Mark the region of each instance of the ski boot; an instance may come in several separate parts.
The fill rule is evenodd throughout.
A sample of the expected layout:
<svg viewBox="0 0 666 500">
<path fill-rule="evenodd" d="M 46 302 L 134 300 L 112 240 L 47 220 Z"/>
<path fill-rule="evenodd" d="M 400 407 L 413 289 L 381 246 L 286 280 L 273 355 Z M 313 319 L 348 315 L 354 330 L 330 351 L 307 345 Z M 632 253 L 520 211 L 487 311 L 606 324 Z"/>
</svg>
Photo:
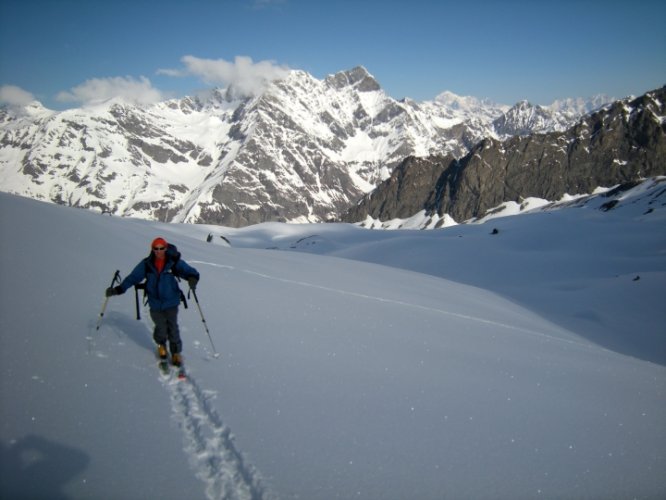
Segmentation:
<svg viewBox="0 0 666 500">
<path fill-rule="evenodd" d="M 180 353 L 173 353 L 172 356 L 172 364 L 177 367 L 181 367 L 182 365 L 182 357 Z"/>
</svg>

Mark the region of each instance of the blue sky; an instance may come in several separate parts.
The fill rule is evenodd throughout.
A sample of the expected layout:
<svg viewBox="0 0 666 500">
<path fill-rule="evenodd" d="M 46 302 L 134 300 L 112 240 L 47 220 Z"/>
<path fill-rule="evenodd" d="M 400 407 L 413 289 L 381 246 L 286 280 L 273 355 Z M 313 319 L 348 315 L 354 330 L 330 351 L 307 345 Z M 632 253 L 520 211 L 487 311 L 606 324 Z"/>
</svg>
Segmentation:
<svg viewBox="0 0 666 500">
<path fill-rule="evenodd" d="M 445 90 L 511 105 L 524 98 L 535 104 L 549 104 L 556 99 L 604 94 L 617 98 L 640 94 L 666 84 L 666 2 L 654 0 L 510 0 L 470 0 L 454 2 L 443 0 L 181 0 L 0 0 L 0 101 L 9 102 L 35 98 L 51 109 L 64 109 L 118 93 L 145 102 L 186 95 L 215 86 L 223 87 L 240 80 L 251 86 L 251 81 L 278 76 L 288 69 L 302 69 L 319 78 L 363 64 L 391 97 L 429 100 Z"/>
</svg>

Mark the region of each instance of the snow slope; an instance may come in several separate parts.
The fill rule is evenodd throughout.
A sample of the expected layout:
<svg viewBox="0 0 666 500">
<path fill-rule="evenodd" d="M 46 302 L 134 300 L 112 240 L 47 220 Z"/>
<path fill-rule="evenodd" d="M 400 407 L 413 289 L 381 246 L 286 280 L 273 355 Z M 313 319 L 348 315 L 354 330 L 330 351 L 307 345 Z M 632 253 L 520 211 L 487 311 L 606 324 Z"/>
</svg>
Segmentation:
<svg viewBox="0 0 666 500">
<path fill-rule="evenodd" d="M 112 217 L 0 194 L 0 333 L 3 345 L 0 354 L 0 496 L 4 498 L 382 498 L 658 498 L 666 495 L 666 382 L 663 299 L 666 281 L 663 187 L 653 182 L 629 193 L 615 210 L 601 212 L 595 204 L 434 231 L 371 231 L 348 225 L 302 225 L 264 224 L 239 230 L 209 226 L 175 225 Z M 136 321 L 133 293 L 111 298 L 99 332 L 95 328 L 106 288 L 116 268 L 124 277 L 145 253 L 157 234 L 178 245 L 185 259 L 202 273 L 198 296 L 220 358 L 215 360 L 194 303 L 179 314 L 190 378 L 184 382 L 162 379 L 155 364 L 148 312 Z"/>
</svg>

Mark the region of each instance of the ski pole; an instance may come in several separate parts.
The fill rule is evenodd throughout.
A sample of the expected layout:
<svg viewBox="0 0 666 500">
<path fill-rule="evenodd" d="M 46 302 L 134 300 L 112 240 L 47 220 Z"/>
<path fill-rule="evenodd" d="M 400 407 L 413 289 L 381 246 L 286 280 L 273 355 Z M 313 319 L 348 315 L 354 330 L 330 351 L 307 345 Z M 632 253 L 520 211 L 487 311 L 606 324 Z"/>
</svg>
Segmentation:
<svg viewBox="0 0 666 500">
<path fill-rule="evenodd" d="M 135 285 L 134 290 L 135 288 L 135 297 L 136 315 L 136 319 L 139 320 L 141 319 L 140 313 L 139 302 L 139 295 L 138 291 L 139 287 Z"/>
<path fill-rule="evenodd" d="M 105 301 L 104 301 L 102 309 L 100 313 L 96 328 L 97 332 L 99 330 L 107 305 L 109 298 L 110 297 L 105 297 Z M 113 287 L 116 282 L 120 283 L 120 274 L 119 270 L 116 270 L 113 276 L 113 278 L 110 286 Z"/>
<path fill-rule="evenodd" d="M 216 350 L 210 333 L 205 319 L 202 312 L 198 299 L 195 289 L 190 287 L 190 291 L 191 291 L 194 297 L 199 312 L 203 323 L 214 353 L 214 358 L 219 358 L 220 354 Z"/>
</svg>

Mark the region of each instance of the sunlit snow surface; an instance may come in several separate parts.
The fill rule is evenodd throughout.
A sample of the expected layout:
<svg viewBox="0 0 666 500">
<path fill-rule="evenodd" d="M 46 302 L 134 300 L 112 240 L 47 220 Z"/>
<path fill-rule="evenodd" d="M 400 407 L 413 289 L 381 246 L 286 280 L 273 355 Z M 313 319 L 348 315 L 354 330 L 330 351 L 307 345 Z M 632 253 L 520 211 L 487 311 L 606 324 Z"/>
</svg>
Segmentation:
<svg viewBox="0 0 666 500">
<path fill-rule="evenodd" d="M 658 498 L 666 496 L 666 359 L 663 298 L 666 291 L 665 183 L 652 180 L 619 197 L 613 209 L 602 211 L 603 196 L 582 204 L 431 231 L 373 231 L 349 225 L 300 225 L 266 224 L 243 229 L 163 224 L 97 214 L 0 194 L 0 330 L 2 337 L 0 368 L 0 498 L 366 498 L 370 499 L 501 498 Z M 107 287 L 116 268 L 124 277 L 147 252 L 150 241 L 159 234 L 177 245 L 186 260 L 203 274 L 197 293 L 220 360 L 216 360 L 194 301 L 179 313 L 189 379 L 183 382 L 161 378 L 154 358 L 148 310 L 137 322 L 133 291 L 110 300 L 99 331 L 95 330 Z"/>
</svg>

